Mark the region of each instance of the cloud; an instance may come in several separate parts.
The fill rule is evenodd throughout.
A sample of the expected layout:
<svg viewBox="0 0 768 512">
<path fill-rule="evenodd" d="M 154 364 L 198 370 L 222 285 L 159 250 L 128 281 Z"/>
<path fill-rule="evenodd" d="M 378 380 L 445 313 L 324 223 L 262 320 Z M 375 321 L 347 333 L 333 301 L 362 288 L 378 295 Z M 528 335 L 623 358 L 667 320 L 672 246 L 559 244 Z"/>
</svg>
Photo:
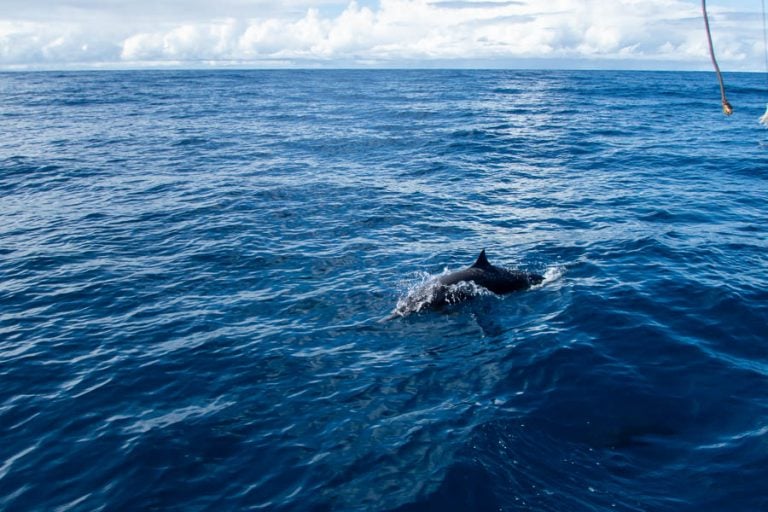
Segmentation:
<svg viewBox="0 0 768 512">
<path fill-rule="evenodd" d="M 0 21 L 0 68 L 51 67 L 138 67 L 150 65 L 291 66 L 400 66 L 481 62 L 485 65 L 534 62 L 590 62 L 596 66 L 697 68 L 706 70 L 709 65 L 698 0 L 554 0 L 545 4 L 532 0 L 363 0 L 356 2 L 290 0 L 279 3 L 262 0 L 223 0 L 215 4 L 201 0 L 142 0 L 131 3 L 114 0 L 32 0 L 18 3 L 12 17 Z M 737 1 L 732 7 L 710 8 L 715 44 L 724 69 L 759 69 L 763 66 L 761 17 L 744 10 Z"/>
<path fill-rule="evenodd" d="M 524 2 L 514 1 L 506 1 L 502 0 L 498 1 L 487 1 L 479 0 L 475 1 L 461 0 L 440 0 L 431 2 L 431 5 L 442 8 L 458 8 L 456 9 L 468 8 L 491 7 L 491 8 L 507 6 L 508 5 L 524 5 Z"/>
</svg>

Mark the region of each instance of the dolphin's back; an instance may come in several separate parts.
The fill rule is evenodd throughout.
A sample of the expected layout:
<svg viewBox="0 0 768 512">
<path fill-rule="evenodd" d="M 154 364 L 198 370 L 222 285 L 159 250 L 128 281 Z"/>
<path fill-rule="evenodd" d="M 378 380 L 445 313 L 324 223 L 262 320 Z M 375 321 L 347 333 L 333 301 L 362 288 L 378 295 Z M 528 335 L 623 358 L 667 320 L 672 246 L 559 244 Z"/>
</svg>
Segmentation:
<svg viewBox="0 0 768 512">
<path fill-rule="evenodd" d="M 402 316 L 428 308 L 437 308 L 472 298 L 479 291 L 473 285 L 481 287 L 493 293 L 500 295 L 527 289 L 536 284 L 540 283 L 545 279 L 541 275 L 506 269 L 492 265 L 487 260 L 484 249 L 474 264 L 467 268 L 440 276 L 436 279 L 426 283 L 398 302 L 398 304 L 390 317 Z M 462 283 L 468 283 L 472 286 L 463 286 Z"/>
<path fill-rule="evenodd" d="M 510 270 L 492 265 L 488 262 L 484 249 L 472 266 L 462 270 L 444 275 L 439 278 L 439 282 L 447 287 L 462 282 L 469 282 L 474 283 L 496 294 L 504 294 L 527 289 L 531 286 L 542 282 L 544 278 L 540 275 L 519 271 Z"/>
</svg>

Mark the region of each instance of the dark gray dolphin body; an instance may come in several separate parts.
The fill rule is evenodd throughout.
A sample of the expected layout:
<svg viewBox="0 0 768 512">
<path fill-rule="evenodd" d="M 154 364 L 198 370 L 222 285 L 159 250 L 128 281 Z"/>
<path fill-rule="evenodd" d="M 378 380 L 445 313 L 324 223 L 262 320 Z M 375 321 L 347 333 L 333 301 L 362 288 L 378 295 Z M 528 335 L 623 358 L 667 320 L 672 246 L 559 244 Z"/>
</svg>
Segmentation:
<svg viewBox="0 0 768 512">
<path fill-rule="evenodd" d="M 484 249 L 473 265 L 465 269 L 443 275 L 426 283 L 403 299 L 399 301 L 390 318 L 401 316 L 427 309 L 436 309 L 446 305 L 464 301 L 486 290 L 499 295 L 527 289 L 543 281 L 544 277 L 538 274 L 506 269 L 492 265 L 488 260 Z"/>
</svg>

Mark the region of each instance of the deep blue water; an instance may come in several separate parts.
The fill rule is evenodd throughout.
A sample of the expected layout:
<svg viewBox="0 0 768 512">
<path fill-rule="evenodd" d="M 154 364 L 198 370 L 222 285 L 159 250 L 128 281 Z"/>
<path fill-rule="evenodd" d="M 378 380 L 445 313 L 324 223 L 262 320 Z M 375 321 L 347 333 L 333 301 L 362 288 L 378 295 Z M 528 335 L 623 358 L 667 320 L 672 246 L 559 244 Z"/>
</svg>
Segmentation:
<svg viewBox="0 0 768 512">
<path fill-rule="evenodd" d="M 183 510 L 368 511 L 756 511 L 768 508 L 768 133 L 757 122 L 768 96 L 763 75 L 727 75 L 733 118 L 721 115 L 716 81 L 712 73 L 464 71 L 167 72 L 0 73 L 0 509 L 7 511 Z M 482 296 L 464 304 L 380 322 L 426 276 L 470 265 L 483 247 L 494 264 L 548 274 L 544 286 L 502 297 Z"/>
</svg>

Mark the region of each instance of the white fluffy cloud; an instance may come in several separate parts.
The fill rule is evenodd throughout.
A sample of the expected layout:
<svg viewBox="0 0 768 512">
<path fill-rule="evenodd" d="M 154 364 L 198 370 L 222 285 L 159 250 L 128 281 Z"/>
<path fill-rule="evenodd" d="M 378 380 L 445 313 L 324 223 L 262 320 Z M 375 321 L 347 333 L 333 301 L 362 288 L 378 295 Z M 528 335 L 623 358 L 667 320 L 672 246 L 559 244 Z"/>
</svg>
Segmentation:
<svg viewBox="0 0 768 512">
<path fill-rule="evenodd" d="M 215 5 L 201 0 L 158 0 L 129 4 L 112 0 L 62 0 L 5 0 L 20 3 L 0 20 L 0 68 L 56 67 L 138 67 L 156 65 L 209 66 L 338 66 L 511 65 L 705 69 L 709 67 L 704 30 L 698 0 L 444 0 L 362 0 L 355 2 L 292 0 L 278 3 L 261 0 L 223 0 Z M 763 65 L 762 24 L 758 11 L 748 12 L 744 0 L 736 0 L 727 6 L 709 3 L 716 48 L 724 69 L 761 69 Z"/>
</svg>

